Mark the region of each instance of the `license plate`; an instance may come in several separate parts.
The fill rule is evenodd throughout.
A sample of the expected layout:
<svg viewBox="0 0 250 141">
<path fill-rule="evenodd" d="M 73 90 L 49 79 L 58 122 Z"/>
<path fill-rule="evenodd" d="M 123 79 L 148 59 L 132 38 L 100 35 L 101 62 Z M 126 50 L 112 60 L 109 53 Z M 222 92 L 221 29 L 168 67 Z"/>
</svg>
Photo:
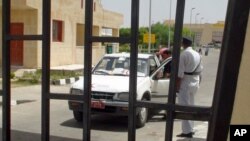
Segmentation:
<svg viewBox="0 0 250 141">
<path fill-rule="evenodd" d="M 101 101 L 91 101 L 91 107 L 94 108 L 101 109 L 105 109 L 105 106 L 103 102 Z"/>
</svg>

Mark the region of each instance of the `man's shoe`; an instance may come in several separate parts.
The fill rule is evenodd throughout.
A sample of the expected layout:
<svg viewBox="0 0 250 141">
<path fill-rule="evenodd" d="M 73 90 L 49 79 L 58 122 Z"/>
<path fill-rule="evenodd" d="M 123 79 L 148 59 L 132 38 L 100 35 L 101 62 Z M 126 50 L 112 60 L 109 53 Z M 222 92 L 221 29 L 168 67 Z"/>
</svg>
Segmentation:
<svg viewBox="0 0 250 141">
<path fill-rule="evenodd" d="M 175 136 L 180 137 L 192 138 L 194 134 L 194 132 L 192 132 L 185 134 L 186 133 L 182 133 Z"/>
</svg>

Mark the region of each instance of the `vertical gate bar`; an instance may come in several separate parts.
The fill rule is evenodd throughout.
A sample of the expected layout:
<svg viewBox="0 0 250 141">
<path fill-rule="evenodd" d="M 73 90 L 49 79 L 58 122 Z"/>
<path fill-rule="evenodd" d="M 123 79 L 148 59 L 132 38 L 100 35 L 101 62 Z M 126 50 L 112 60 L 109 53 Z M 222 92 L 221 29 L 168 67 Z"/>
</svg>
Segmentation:
<svg viewBox="0 0 250 141">
<path fill-rule="evenodd" d="M 84 95 L 83 114 L 83 140 L 86 141 L 90 141 L 91 139 L 91 130 L 90 132 L 91 126 L 91 118 L 90 120 L 91 110 L 90 106 L 91 102 L 91 82 L 92 82 L 91 78 L 91 73 L 92 67 L 91 69 L 92 63 L 92 42 L 91 40 L 92 36 L 93 16 L 93 0 L 86 0 L 85 3 L 85 30 L 84 57 Z"/>
<path fill-rule="evenodd" d="M 3 45 L 2 50 L 2 95 L 3 95 L 2 99 L 3 103 L 2 110 L 3 113 L 2 114 L 2 139 L 4 141 L 10 141 L 11 139 L 11 125 L 10 127 L 11 119 L 11 113 L 10 102 L 11 98 L 10 81 L 10 40 L 7 40 L 6 38 L 10 33 L 10 8 L 11 10 L 10 0 L 3 0 L 2 3 L 2 39 L 3 43 L 1 44 Z"/>
<path fill-rule="evenodd" d="M 185 4 L 185 0 L 179 0 L 177 1 L 176 14 L 175 31 L 174 34 L 174 43 L 172 64 L 171 70 L 172 74 L 170 80 L 172 81 L 170 81 L 168 102 L 171 106 L 170 105 L 170 110 L 167 111 L 167 115 L 165 135 L 165 141 L 172 141 L 173 134 L 174 114 L 174 109 L 176 94 L 176 82 L 178 71 L 178 67 L 179 61 L 180 51 L 182 36 L 183 20 L 184 16 Z"/>
<path fill-rule="evenodd" d="M 130 73 L 131 71 L 129 78 L 129 106 L 128 125 L 128 141 L 135 141 L 136 135 L 135 136 L 136 129 L 135 125 L 136 119 L 136 109 L 135 102 L 136 104 L 137 85 L 137 68 L 138 40 L 138 35 L 139 29 L 138 31 L 139 25 L 139 0 L 132 0 L 131 5 L 131 37 L 130 41 L 131 43 L 130 62 Z"/>
<path fill-rule="evenodd" d="M 209 123 L 208 136 L 208 141 L 220 140 L 222 141 L 227 140 L 229 128 L 234 102 L 237 84 L 238 75 L 240 66 L 246 32 L 249 15 L 250 1 L 248 0 L 230 0 L 228 4 L 228 9 L 226 18 L 226 22 L 224 32 L 219 64 L 218 69 L 216 82 L 213 103 L 212 107 L 213 111 L 212 116 Z M 234 58 L 233 60 L 231 59 L 232 55 Z M 221 129 L 219 133 L 217 129 Z"/>
<path fill-rule="evenodd" d="M 41 134 L 42 132 L 41 139 L 43 141 L 49 141 L 50 139 L 50 104 L 49 95 L 48 97 L 50 90 L 50 47 L 50 42 L 51 34 L 50 36 L 51 27 L 50 22 L 51 24 L 51 0 L 43 0 L 42 5 L 42 37 L 43 35 L 42 44 L 42 91 L 42 115 L 42 119 L 41 123 L 42 125 L 41 127 L 42 129 Z"/>
</svg>

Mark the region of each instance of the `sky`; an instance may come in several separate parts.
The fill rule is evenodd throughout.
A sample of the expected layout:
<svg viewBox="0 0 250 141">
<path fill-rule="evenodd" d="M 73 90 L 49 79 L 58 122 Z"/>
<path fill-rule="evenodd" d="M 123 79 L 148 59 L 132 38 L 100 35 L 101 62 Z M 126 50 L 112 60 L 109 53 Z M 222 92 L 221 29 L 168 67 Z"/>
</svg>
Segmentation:
<svg viewBox="0 0 250 141">
<path fill-rule="evenodd" d="M 184 23 L 190 23 L 190 19 L 191 15 L 192 15 L 191 22 L 192 23 L 215 23 L 218 21 L 225 21 L 228 0 L 186 0 L 184 18 Z M 176 11 L 176 6 L 177 0 L 151 0 L 151 24 L 158 22 L 162 22 L 169 19 L 174 20 Z M 120 13 L 124 15 L 124 23 L 121 27 L 130 27 L 131 21 L 131 1 L 133 0 L 101 0 L 101 2 L 104 8 L 110 10 Z M 140 18 L 139 22 L 140 26 L 148 26 L 149 24 L 149 6 L 150 0 L 140 0 Z M 196 9 L 192 10 L 192 14 L 191 13 L 191 9 L 194 8 Z M 171 11 L 170 13 L 170 8 L 171 7 Z M 171 6 L 170 6 L 170 2 L 171 2 Z"/>
</svg>

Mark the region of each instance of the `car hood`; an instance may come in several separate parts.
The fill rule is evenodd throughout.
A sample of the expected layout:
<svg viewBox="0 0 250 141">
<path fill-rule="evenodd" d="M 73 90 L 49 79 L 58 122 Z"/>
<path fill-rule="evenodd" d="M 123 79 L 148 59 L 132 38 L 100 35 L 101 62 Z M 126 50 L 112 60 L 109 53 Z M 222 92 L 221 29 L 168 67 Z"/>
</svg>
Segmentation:
<svg viewBox="0 0 250 141">
<path fill-rule="evenodd" d="M 96 91 L 111 92 L 116 92 L 114 93 L 121 92 L 128 92 L 129 90 L 129 77 L 125 76 L 116 76 L 98 75 L 92 75 L 92 91 Z M 72 85 L 72 88 L 79 89 L 83 90 L 83 79 L 85 78 L 82 78 L 80 79 Z M 137 85 L 145 79 L 145 77 L 137 77 Z"/>
</svg>

